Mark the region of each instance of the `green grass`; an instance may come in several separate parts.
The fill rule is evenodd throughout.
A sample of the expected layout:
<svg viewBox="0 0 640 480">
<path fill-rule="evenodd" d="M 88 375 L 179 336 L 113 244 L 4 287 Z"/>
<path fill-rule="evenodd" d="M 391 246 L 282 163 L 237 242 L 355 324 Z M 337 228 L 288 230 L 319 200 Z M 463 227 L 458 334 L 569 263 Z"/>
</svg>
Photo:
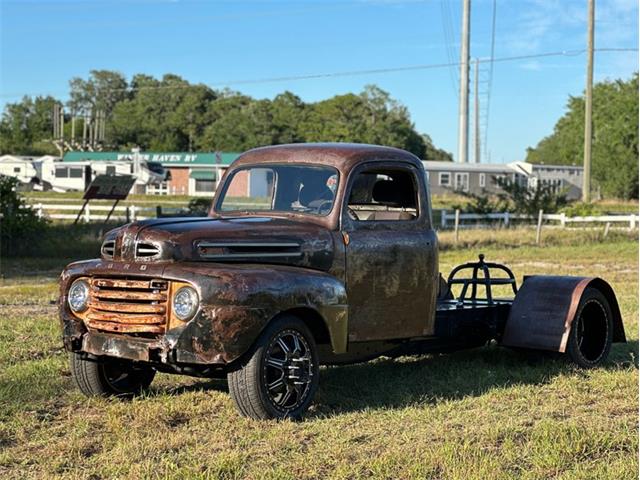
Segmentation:
<svg viewBox="0 0 640 480">
<path fill-rule="evenodd" d="M 41 260 L 13 259 L 3 263 L 10 279 L 0 280 L 0 477 L 5 478 L 346 478 L 430 478 L 447 479 L 494 478 L 625 479 L 638 477 L 638 242 L 623 235 L 603 239 L 565 234 L 547 239 L 546 247 L 535 247 L 531 232 L 508 231 L 498 235 L 487 232 L 463 232 L 469 242 L 455 244 L 450 236 L 442 236 L 440 261 L 444 273 L 456 264 L 475 258 L 480 248 L 491 260 L 509 263 L 520 281 L 523 274 L 539 273 L 601 276 L 612 283 L 619 299 L 629 343 L 615 346 L 605 366 L 589 371 L 577 370 L 554 358 L 532 359 L 495 346 L 452 354 L 377 360 L 353 366 L 322 368 L 319 393 L 306 419 L 300 423 L 248 420 L 238 416 L 227 393 L 225 382 L 159 374 L 148 395 L 129 401 L 86 399 L 74 389 L 60 339 L 55 311 L 56 275 L 66 259 L 49 259 L 38 273 Z"/>
</svg>

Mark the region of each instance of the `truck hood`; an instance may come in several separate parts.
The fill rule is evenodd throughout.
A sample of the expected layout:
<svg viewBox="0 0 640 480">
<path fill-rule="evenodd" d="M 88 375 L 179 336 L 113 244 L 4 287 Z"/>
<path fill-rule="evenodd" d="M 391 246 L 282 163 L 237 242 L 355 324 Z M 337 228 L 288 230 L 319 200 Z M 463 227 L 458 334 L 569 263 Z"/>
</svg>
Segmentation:
<svg viewBox="0 0 640 480">
<path fill-rule="evenodd" d="M 129 262 L 174 262 L 187 261 L 253 263 L 268 263 L 301 266 L 327 271 L 332 264 L 334 251 L 333 238 L 329 230 L 314 224 L 273 217 L 246 217 L 212 217 L 154 219 L 131 223 L 107 233 L 102 249 L 102 259 Z"/>
</svg>

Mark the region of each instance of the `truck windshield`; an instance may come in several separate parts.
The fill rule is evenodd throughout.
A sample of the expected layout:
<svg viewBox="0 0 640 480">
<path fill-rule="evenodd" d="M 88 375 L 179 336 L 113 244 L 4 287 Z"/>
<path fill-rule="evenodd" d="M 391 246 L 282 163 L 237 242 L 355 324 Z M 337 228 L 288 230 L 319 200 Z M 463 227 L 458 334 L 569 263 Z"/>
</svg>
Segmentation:
<svg viewBox="0 0 640 480">
<path fill-rule="evenodd" d="M 335 194 L 338 184 L 338 172 L 333 168 L 324 166 L 298 165 L 261 165 L 241 168 L 232 173 L 230 178 L 225 182 L 224 189 L 215 209 L 220 212 L 239 211 L 247 212 L 260 211 L 287 212 L 300 212 L 315 215 L 325 216 L 329 214 L 333 206 Z"/>
</svg>

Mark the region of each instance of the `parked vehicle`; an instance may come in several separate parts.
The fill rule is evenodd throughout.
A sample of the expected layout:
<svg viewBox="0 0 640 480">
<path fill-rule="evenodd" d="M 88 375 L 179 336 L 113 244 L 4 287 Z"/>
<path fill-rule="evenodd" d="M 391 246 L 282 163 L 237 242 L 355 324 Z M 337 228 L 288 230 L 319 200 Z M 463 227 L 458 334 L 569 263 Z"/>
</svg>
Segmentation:
<svg viewBox="0 0 640 480">
<path fill-rule="evenodd" d="M 359 362 L 382 355 L 393 356 L 476 347 L 495 341 L 503 346 L 560 352 L 582 367 L 594 367 L 605 360 L 613 343 L 626 341 L 616 294 L 602 278 L 529 276 L 518 290 L 515 277 L 507 267 L 483 259 L 454 268 L 445 282 L 438 270 L 438 240 L 432 224 L 429 191 L 422 162 L 411 154 L 394 148 L 345 144 L 303 144 L 258 148 L 241 155 L 226 172 L 207 217 L 145 220 L 120 227 L 106 234 L 101 258 L 70 264 L 61 275 L 60 316 L 65 347 L 70 353 L 72 375 L 81 391 L 88 395 L 133 395 L 148 387 L 157 371 L 208 377 L 227 377 L 232 398 L 242 414 L 257 419 L 302 417 L 318 389 L 320 365 Z M 264 188 L 250 189 L 261 193 L 245 198 L 234 196 L 250 178 L 263 178 Z M 496 288 L 511 292 L 508 298 L 497 297 Z"/>
<path fill-rule="evenodd" d="M 168 172 L 160 163 L 141 160 L 135 161 L 128 160 L 116 161 L 63 161 L 59 158 L 51 156 L 35 157 L 24 157 L 5 155 L 0 158 L 0 174 L 17 178 L 27 188 L 46 191 L 51 190 L 59 192 L 74 191 L 84 191 L 96 176 L 102 174 L 121 174 L 134 175 L 136 179 L 136 185 L 141 186 L 159 184 L 167 179 Z"/>
</svg>

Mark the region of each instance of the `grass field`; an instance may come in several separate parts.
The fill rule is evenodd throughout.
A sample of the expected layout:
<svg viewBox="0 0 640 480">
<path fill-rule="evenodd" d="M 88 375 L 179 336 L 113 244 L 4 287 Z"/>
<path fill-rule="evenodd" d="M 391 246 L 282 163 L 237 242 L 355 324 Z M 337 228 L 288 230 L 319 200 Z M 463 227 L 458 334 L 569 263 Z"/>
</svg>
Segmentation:
<svg viewBox="0 0 640 480">
<path fill-rule="evenodd" d="M 606 366 L 590 371 L 577 370 L 554 358 L 532 359 L 495 346 L 448 355 L 428 355 L 416 358 L 382 359 L 354 366 L 322 368 L 319 392 L 306 420 L 299 423 L 246 420 L 238 416 L 227 393 L 226 383 L 159 374 L 148 395 L 128 401 L 83 398 L 74 388 L 60 340 L 55 310 L 56 276 L 66 259 L 14 259 L 3 262 L 4 280 L 0 280 L 0 478 L 8 478 L 282 478 L 418 478 L 459 479 L 488 478 L 634 479 L 638 474 L 638 242 L 627 234 L 612 234 L 605 242 L 596 233 L 545 232 L 545 247 L 533 247 L 532 233 L 510 232 L 464 232 L 457 247 L 450 232 L 442 235 L 441 268 L 443 272 L 483 251 L 490 260 L 508 263 L 521 281 L 522 274 L 598 275 L 611 282 L 619 298 L 629 343 L 616 345 Z"/>
</svg>

